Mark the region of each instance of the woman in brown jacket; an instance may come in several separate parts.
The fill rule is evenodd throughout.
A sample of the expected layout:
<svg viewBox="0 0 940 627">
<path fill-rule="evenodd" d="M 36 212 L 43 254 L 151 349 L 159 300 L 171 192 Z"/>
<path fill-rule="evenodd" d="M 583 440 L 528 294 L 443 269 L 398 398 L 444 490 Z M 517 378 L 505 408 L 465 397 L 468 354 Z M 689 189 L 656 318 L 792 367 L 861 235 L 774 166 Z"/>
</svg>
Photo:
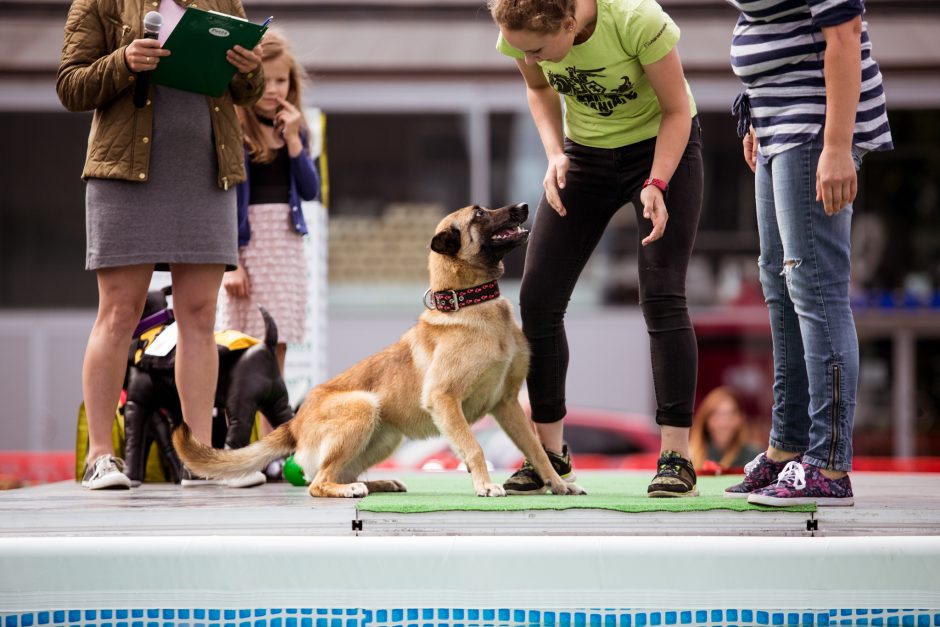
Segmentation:
<svg viewBox="0 0 940 627">
<path fill-rule="evenodd" d="M 218 356 L 213 335 L 217 297 L 224 269 L 237 266 L 237 238 L 235 184 L 244 179 L 241 131 L 233 105 L 250 106 L 261 96 L 264 82 L 259 51 L 235 47 L 227 52 L 227 60 L 238 70 L 222 97 L 214 98 L 150 84 L 146 103 L 138 109 L 133 102 L 133 86 L 141 72 L 152 71 L 169 52 L 161 46 L 188 6 L 197 6 L 193 0 L 156 0 L 145 3 L 120 0 L 73 0 L 65 27 L 62 59 L 57 75 L 57 93 L 67 109 L 74 111 L 94 110 L 83 177 L 86 181 L 87 269 L 96 271 L 99 296 L 98 314 L 85 351 L 82 381 L 90 442 L 82 485 L 88 489 L 127 488 L 131 485 L 111 445 L 111 428 L 126 367 L 127 348 L 142 312 L 154 268 L 171 271 L 177 332 L 175 374 L 184 418 L 201 442 L 211 443 L 211 419 L 218 368 Z M 199 0 L 199 8 L 245 16 L 240 0 Z M 158 39 L 142 38 L 144 11 L 159 10 L 164 20 Z M 244 480 L 241 485 L 263 483 L 263 475 Z"/>
</svg>

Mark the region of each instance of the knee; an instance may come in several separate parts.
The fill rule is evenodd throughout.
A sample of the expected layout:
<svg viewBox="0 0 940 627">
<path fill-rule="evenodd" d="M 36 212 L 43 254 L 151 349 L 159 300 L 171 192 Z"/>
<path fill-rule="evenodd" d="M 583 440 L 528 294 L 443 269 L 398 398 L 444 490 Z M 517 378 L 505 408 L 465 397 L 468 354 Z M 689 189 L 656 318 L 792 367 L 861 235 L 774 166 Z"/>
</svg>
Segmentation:
<svg viewBox="0 0 940 627">
<path fill-rule="evenodd" d="M 174 313 L 181 333 L 193 332 L 200 334 L 212 333 L 214 329 L 217 303 L 214 297 L 208 297 L 186 302 L 174 302 Z"/>
<path fill-rule="evenodd" d="M 100 304 L 96 326 L 98 330 L 114 338 L 125 338 L 129 340 L 139 320 L 143 310 L 143 303 L 138 303 L 123 301 L 113 301 Z"/>
</svg>

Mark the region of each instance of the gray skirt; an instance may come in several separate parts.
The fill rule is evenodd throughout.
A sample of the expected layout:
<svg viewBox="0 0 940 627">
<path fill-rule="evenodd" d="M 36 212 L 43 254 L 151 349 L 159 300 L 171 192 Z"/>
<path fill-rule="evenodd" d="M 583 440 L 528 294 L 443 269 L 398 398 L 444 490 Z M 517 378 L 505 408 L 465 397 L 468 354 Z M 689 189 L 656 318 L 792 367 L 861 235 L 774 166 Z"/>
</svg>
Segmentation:
<svg viewBox="0 0 940 627">
<path fill-rule="evenodd" d="M 89 179 L 86 186 L 86 269 L 93 270 L 100 268 L 152 263 L 159 269 L 166 269 L 169 263 L 202 264 L 224 264 L 232 268 L 238 264 L 236 195 L 234 188 L 226 191 L 218 187 L 218 166 L 206 96 L 159 86 L 155 90 L 149 181 L 142 183 L 109 179 Z"/>
</svg>

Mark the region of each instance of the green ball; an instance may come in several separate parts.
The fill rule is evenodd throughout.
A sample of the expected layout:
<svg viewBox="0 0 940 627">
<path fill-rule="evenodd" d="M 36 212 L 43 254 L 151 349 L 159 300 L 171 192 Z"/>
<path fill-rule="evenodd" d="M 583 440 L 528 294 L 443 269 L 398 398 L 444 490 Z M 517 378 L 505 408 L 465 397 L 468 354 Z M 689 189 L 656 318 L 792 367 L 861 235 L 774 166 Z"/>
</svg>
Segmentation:
<svg viewBox="0 0 940 627">
<path fill-rule="evenodd" d="M 293 454 L 285 460 L 282 472 L 285 479 L 294 486 L 305 486 L 309 484 L 305 479 L 303 469 L 295 462 Z"/>
</svg>

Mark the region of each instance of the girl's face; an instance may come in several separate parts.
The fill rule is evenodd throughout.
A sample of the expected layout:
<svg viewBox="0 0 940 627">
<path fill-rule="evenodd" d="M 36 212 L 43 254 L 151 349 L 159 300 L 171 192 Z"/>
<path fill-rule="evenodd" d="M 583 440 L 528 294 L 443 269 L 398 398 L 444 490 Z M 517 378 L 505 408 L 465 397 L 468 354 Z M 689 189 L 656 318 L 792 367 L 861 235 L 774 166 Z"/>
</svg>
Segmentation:
<svg viewBox="0 0 940 627">
<path fill-rule="evenodd" d="M 262 97 L 254 106 L 255 111 L 267 117 L 273 118 L 279 106 L 279 99 L 287 99 L 290 86 L 290 74 L 291 64 L 288 55 L 282 55 L 276 58 L 262 62 L 265 76 L 265 89 Z"/>
<path fill-rule="evenodd" d="M 711 440 L 718 449 L 726 449 L 734 439 L 743 422 L 742 416 L 735 403 L 728 398 L 719 403 L 709 417 L 706 426 Z"/>
<path fill-rule="evenodd" d="M 562 23 L 561 27 L 553 33 L 540 33 L 528 30 L 509 30 L 503 27 L 500 28 L 503 38 L 513 47 L 525 53 L 525 61 L 527 65 L 534 65 L 541 61 L 559 62 L 567 55 L 573 44 L 575 36 L 574 29 L 575 23 L 573 17 L 567 17 Z"/>
</svg>

